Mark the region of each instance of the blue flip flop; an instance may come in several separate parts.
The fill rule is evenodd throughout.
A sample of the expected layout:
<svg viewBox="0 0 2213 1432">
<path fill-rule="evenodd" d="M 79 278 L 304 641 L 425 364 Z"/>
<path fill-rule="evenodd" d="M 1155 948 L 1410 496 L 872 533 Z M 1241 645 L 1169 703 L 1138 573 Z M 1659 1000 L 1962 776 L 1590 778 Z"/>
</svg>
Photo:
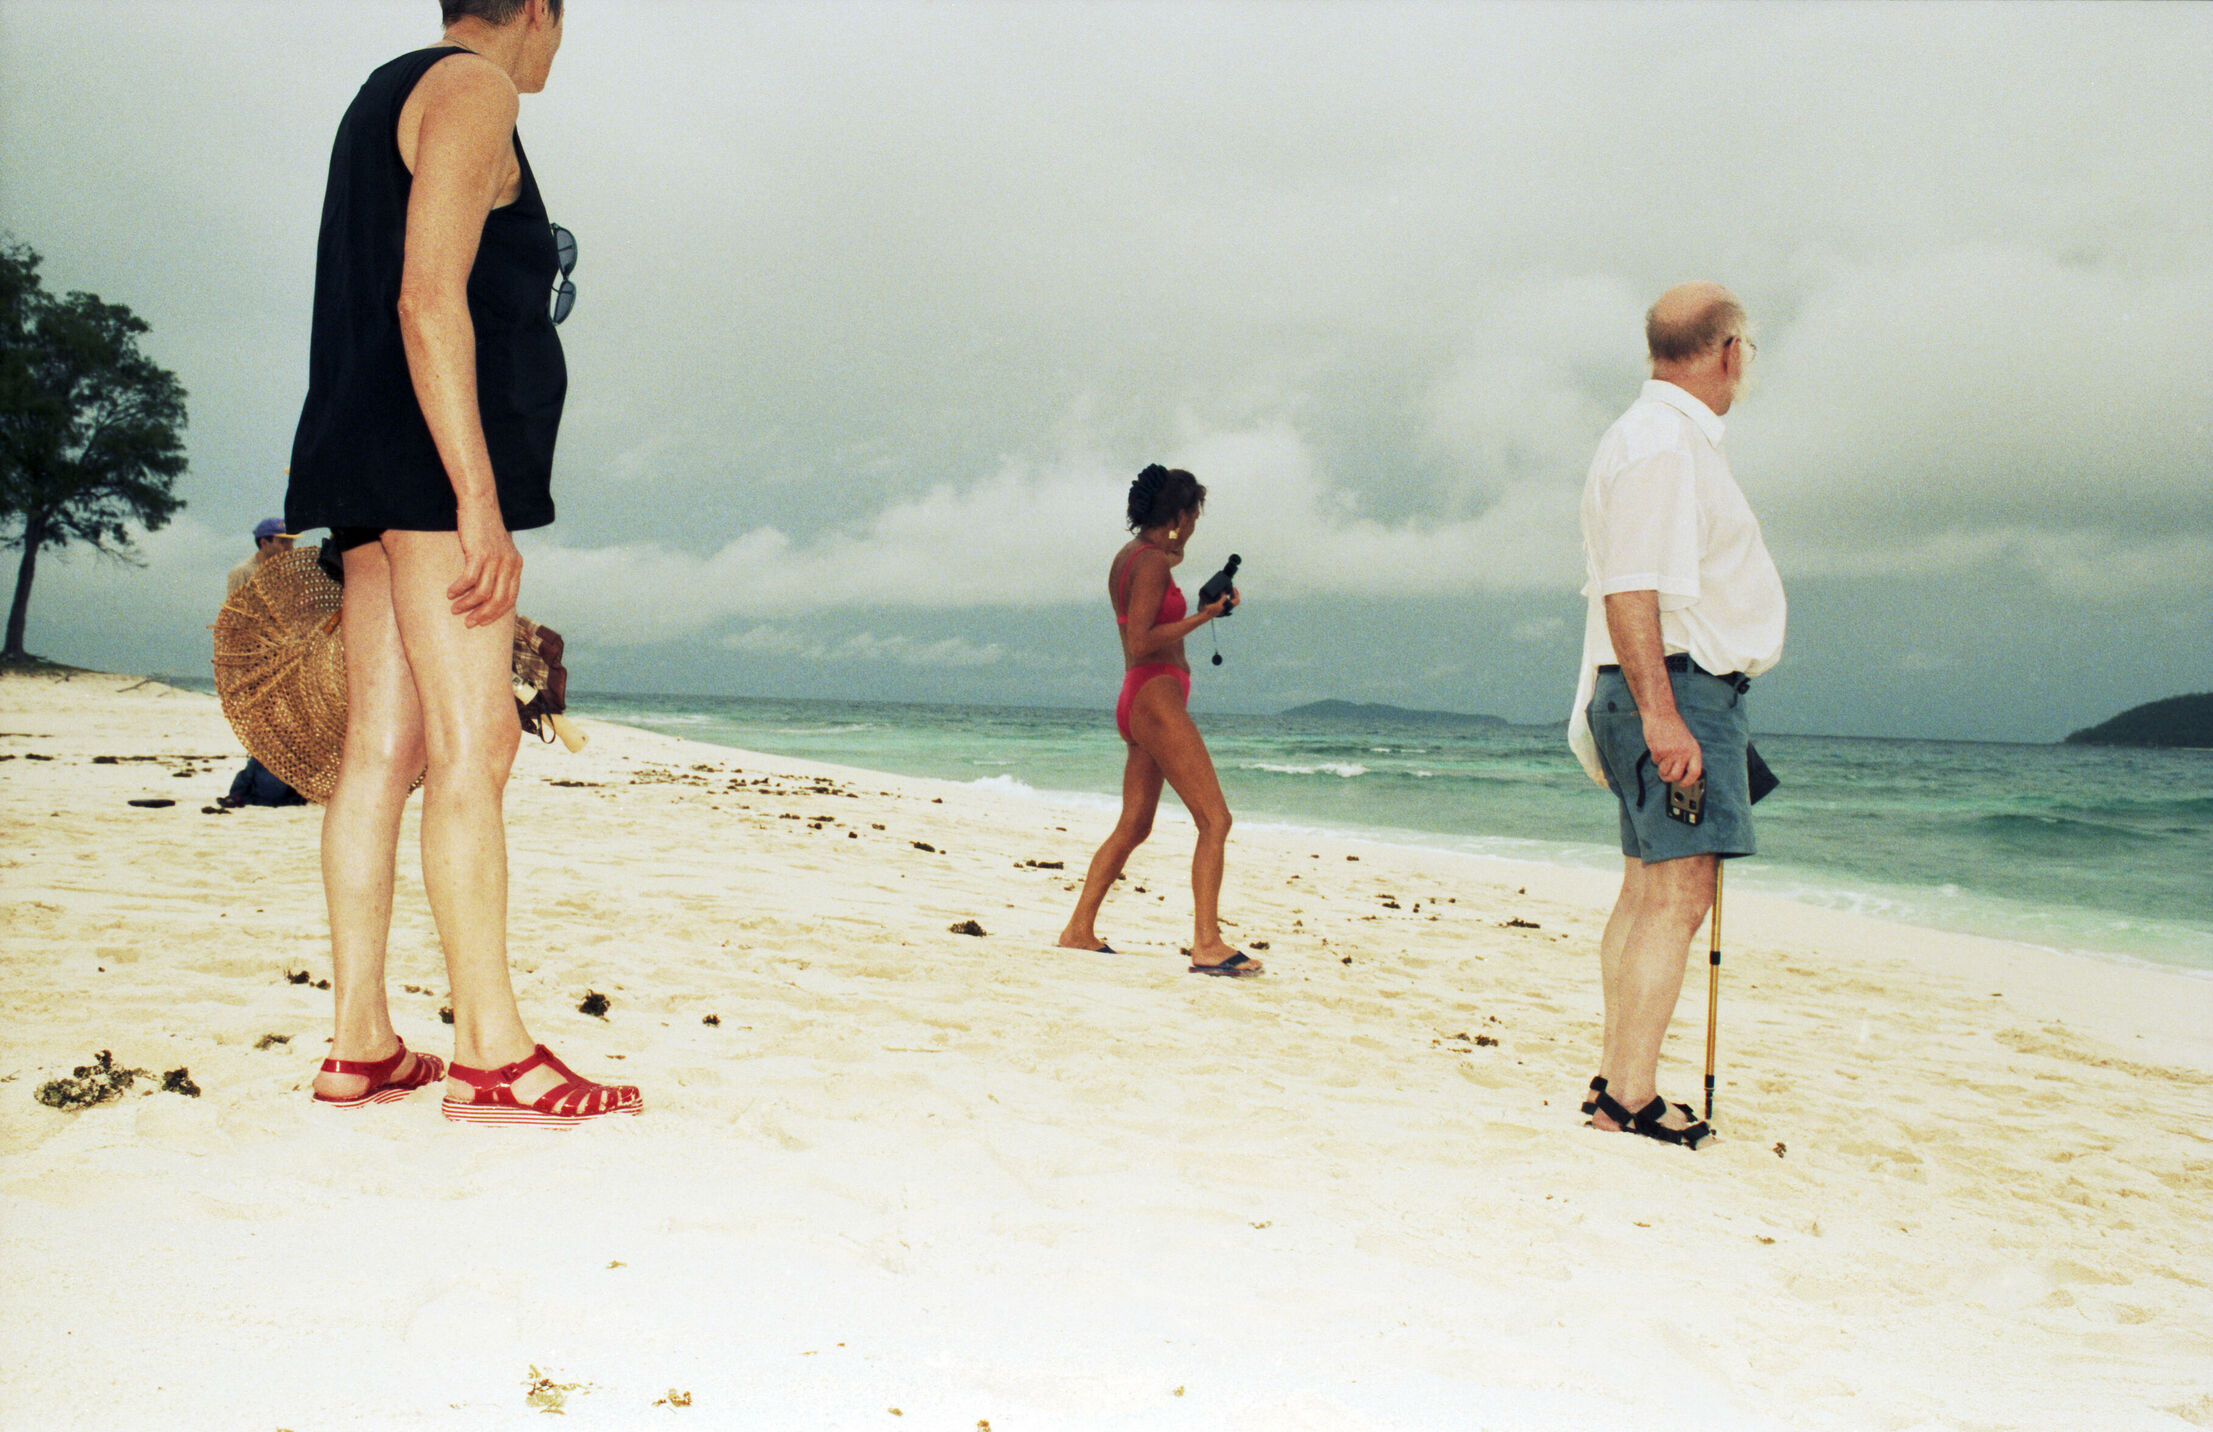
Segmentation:
<svg viewBox="0 0 2213 1432">
<path fill-rule="evenodd" d="M 1262 972 L 1257 968 L 1247 970 L 1240 967 L 1256 964 L 1247 955 L 1240 951 L 1215 964 L 1205 965 L 1193 963 L 1186 972 L 1220 977 L 1239 978 L 1256 976 Z"/>
</svg>

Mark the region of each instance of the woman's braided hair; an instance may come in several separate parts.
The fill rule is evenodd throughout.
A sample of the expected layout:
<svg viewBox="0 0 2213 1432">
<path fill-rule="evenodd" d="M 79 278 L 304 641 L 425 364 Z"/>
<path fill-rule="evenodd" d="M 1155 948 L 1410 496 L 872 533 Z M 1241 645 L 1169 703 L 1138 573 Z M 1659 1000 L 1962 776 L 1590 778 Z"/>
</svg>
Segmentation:
<svg viewBox="0 0 2213 1432">
<path fill-rule="evenodd" d="M 1172 522 L 1185 513 L 1196 513 L 1203 509 L 1206 488 L 1190 472 L 1154 464 L 1146 467 L 1130 485 L 1127 502 L 1127 524 L 1132 532 Z"/>
</svg>

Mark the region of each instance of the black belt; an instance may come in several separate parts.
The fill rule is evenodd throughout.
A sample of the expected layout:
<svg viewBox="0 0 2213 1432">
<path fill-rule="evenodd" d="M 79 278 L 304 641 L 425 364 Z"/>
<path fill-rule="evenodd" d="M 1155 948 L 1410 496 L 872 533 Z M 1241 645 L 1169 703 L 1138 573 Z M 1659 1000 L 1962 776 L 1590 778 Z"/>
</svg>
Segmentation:
<svg viewBox="0 0 2213 1432">
<path fill-rule="evenodd" d="M 1697 673 L 1707 675 L 1730 684 L 1740 696 L 1748 691 L 1752 679 L 1740 673 L 1719 674 L 1708 671 L 1697 663 L 1686 653 L 1677 652 L 1666 656 L 1663 664 L 1668 671 L 1676 673 Z M 1605 664 L 1596 668 L 1600 674 L 1615 674 L 1622 670 L 1617 664 Z"/>
</svg>

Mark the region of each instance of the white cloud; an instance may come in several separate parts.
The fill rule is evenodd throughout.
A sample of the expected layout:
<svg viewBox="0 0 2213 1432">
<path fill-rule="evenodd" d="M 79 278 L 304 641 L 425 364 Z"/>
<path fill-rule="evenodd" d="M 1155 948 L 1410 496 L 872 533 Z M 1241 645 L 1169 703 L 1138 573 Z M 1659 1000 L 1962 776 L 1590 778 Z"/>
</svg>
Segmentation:
<svg viewBox="0 0 2213 1432">
<path fill-rule="evenodd" d="M 2213 264 L 2152 270 L 2078 261 L 2020 246 L 1982 245 L 1926 251 L 1889 261 L 1841 264 L 1812 282 L 1788 329 L 1762 350 L 1773 397 L 1756 396 L 1763 451 L 1776 458 L 1795 491 L 1827 500 L 1827 510 L 1845 521 L 1877 511 L 1948 502 L 1967 512 L 2093 514 L 2164 512 L 2188 498 L 2204 513 L 2206 462 L 2213 457 L 2213 324 L 2173 321 L 2177 315 L 2213 312 Z"/>
<path fill-rule="evenodd" d="M 728 620 L 788 618 L 842 609 L 1038 608 L 1099 601 L 1129 475 L 1138 465 L 1085 453 L 1044 464 L 1011 461 L 966 487 L 942 485 L 804 541 L 771 526 L 753 527 L 702 556 L 656 542 L 579 548 L 552 538 L 528 538 L 527 599 L 560 612 L 579 635 L 617 644 L 649 643 L 693 634 Z M 1226 432 L 1194 431 L 1162 460 L 1194 471 L 1210 491 L 1194 560 L 1206 569 L 1180 575 L 1193 588 L 1234 548 L 1248 559 L 1240 587 L 1271 599 L 1339 595 L 1381 598 L 1575 585 L 1574 490 L 1549 481 L 1511 484 L 1486 511 L 1455 521 L 1422 513 L 1394 522 L 1365 515 L 1360 495 L 1329 486 L 1306 439 L 1286 423 Z"/>
<path fill-rule="evenodd" d="M 1577 584 L 1576 489 L 1553 478 L 1508 483 L 1486 507 L 1466 517 L 1422 510 L 1395 522 L 1369 516 L 1361 494 L 1329 483 L 1305 437 L 1286 423 L 1199 437 L 1181 446 L 1174 458 L 1208 484 L 1210 495 L 1202 532 L 1209 552 L 1236 545 L 1248 560 L 1239 584 L 1250 593 L 1284 597 L 1344 596 L 1385 598 L 1552 587 Z"/>
<path fill-rule="evenodd" d="M 2213 537 L 2190 534 L 2125 537 L 2093 529 L 2075 532 L 2014 528 L 1940 530 L 1855 541 L 1849 533 L 1776 543 L 1777 561 L 1789 577 L 1846 577 L 1903 583 L 1978 571 L 1999 579 L 2025 573 L 2036 577 L 2052 594 L 2095 603 L 2202 601 L 2213 594 Z"/>
<path fill-rule="evenodd" d="M 1878 263 L 1840 264 L 1816 281 L 1790 323 L 1770 329 L 1761 353 L 1765 384 L 1729 416 L 1738 472 L 1789 572 L 1868 576 L 2012 568 L 2036 573 L 2052 590 L 2099 600 L 2152 592 L 2207 592 L 2213 567 L 2213 323 L 2174 323 L 2176 313 L 2213 313 L 2213 266 L 2153 269 L 2070 261 L 2018 246 L 1976 245 Z"/>
<path fill-rule="evenodd" d="M 1517 481 L 1579 488 L 1597 438 L 1634 394 L 1621 383 L 1637 374 L 1642 356 L 1642 315 L 1645 304 L 1618 275 L 1592 275 L 1574 279 L 1535 279 L 1521 285 L 1502 286 L 1483 307 L 1482 318 L 1459 339 L 1461 357 L 1428 394 L 1423 406 L 1427 444 L 1446 459 L 1463 483 L 1485 492 Z"/>
<path fill-rule="evenodd" d="M 103 557 L 83 545 L 40 554 L 31 596 L 33 646 L 39 626 L 142 625 L 151 612 L 202 614 L 211 626 L 225 599 L 227 570 L 255 550 L 250 533 L 220 531 L 185 513 L 159 530 L 133 536 L 138 562 Z M 20 548 L 9 551 L 6 567 L 10 592 Z"/>
</svg>

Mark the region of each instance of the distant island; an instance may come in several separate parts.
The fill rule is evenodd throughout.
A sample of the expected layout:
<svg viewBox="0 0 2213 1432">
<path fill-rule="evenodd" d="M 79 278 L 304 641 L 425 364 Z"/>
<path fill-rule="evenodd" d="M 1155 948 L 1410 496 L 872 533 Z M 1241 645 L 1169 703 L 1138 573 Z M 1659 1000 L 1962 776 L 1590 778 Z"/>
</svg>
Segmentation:
<svg viewBox="0 0 2213 1432">
<path fill-rule="evenodd" d="M 2117 746 L 2213 748 L 2213 693 L 2198 693 L 2173 697 L 2134 707 L 2096 726 L 2076 731 L 2066 737 L 2066 744 Z"/>
<path fill-rule="evenodd" d="M 1466 724 L 1503 726 L 1511 723 L 1494 715 L 1418 710 L 1379 703 L 1358 703 L 1331 699 L 1306 704 L 1278 713 L 1283 717 L 1370 722 L 1382 721 L 1418 724 Z"/>
</svg>

